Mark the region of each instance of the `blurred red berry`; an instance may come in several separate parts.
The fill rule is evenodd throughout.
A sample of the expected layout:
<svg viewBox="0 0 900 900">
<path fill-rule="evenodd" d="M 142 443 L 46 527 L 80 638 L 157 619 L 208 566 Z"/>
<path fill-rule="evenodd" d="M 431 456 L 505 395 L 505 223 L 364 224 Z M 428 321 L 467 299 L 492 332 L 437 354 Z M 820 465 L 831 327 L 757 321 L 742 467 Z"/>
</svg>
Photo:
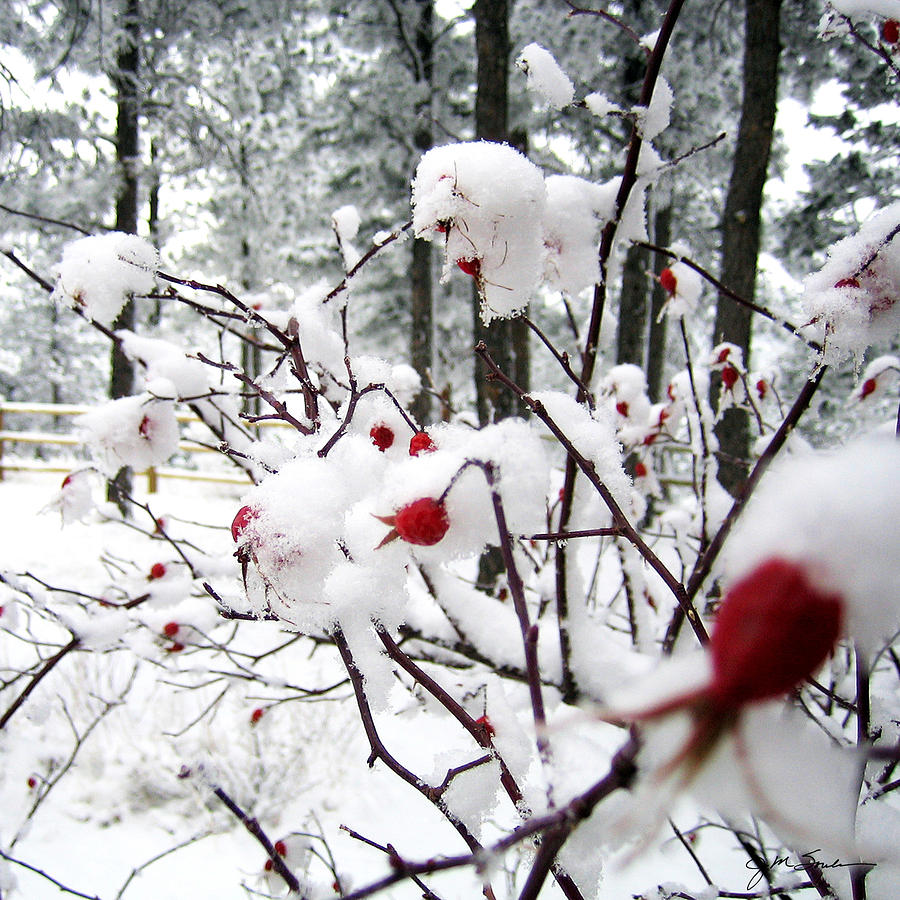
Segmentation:
<svg viewBox="0 0 900 900">
<path fill-rule="evenodd" d="M 430 436 L 425 431 L 415 433 L 411 438 L 409 445 L 409 455 L 413 456 L 417 456 L 421 453 L 427 453 L 435 451 L 437 448 Z"/>
<path fill-rule="evenodd" d="M 166 566 L 162 563 L 158 562 L 152 565 L 149 575 L 149 580 L 154 580 L 162 578 L 167 572 Z"/>
<path fill-rule="evenodd" d="M 458 267 L 466 274 L 476 278 L 480 277 L 481 271 L 481 260 L 477 258 L 471 258 L 467 259 L 461 259 L 457 260 Z"/>
<path fill-rule="evenodd" d="M 231 527 L 232 536 L 235 543 L 239 540 L 242 533 L 246 528 L 251 520 L 257 517 L 258 514 L 256 510 L 249 506 L 243 506 L 234 517 Z"/>
<path fill-rule="evenodd" d="M 383 453 L 394 444 L 394 431 L 384 423 L 373 426 L 370 430 L 369 434 L 373 444 Z"/>
<path fill-rule="evenodd" d="M 660 272 L 659 279 L 660 285 L 669 295 L 673 295 L 676 293 L 677 285 L 677 278 L 671 270 L 670 268 L 665 268 Z"/>
</svg>

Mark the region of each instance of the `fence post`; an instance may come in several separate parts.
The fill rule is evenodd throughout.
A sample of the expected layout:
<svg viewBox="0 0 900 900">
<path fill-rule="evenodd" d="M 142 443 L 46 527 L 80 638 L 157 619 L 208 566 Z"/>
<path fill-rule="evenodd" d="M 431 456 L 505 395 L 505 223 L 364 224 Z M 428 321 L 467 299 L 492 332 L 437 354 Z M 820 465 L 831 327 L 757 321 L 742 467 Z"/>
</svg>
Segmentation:
<svg viewBox="0 0 900 900">
<path fill-rule="evenodd" d="M 2 395 L 0 395 L 0 435 L 1 435 L 4 427 L 3 417 L 4 405 L 7 399 Z M 4 442 L 2 436 L 0 438 L 0 481 L 4 480 L 4 472 L 2 463 L 3 461 L 3 456 Z"/>
</svg>

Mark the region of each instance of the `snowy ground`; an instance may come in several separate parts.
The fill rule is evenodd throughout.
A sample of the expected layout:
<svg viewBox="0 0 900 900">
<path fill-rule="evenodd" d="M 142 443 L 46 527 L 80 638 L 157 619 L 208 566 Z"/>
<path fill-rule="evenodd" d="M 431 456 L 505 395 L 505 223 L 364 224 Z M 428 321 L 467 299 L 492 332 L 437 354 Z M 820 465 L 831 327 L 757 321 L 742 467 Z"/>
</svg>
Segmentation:
<svg viewBox="0 0 900 900">
<path fill-rule="evenodd" d="M 272 841 L 294 831 L 323 830 L 340 872 L 357 887 L 388 872 L 385 856 L 338 829 L 342 824 L 381 844 L 392 843 L 404 858 L 419 861 L 437 853 L 464 853 L 462 842 L 427 802 L 379 765 L 367 768 L 368 748 L 351 702 L 298 702 L 278 684 L 322 685 L 339 674 L 330 647 L 312 654 L 298 643 L 261 666 L 270 682 L 260 686 L 232 676 L 198 687 L 197 671 L 240 669 L 241 653 L 257 653 L 288 640 L 272 623 L 242 625 L 240 637 L 229 642 L 230 623 L 218 623 L 209 633 L 231 653 L 210 667 L 210 656 L 189 646 L 183 653 L 169 653 L 157 630 L 179 603 L 143 613 L 148 626 L 126 651 L 69 654 L 0 735 L 0 848 L 86 897 L 137 900 L 227 900 L 250 897 L 246 888 L 281 895 L 263 879 L 264 851 L 210 792 L 217 783 L 259 820 Z M 57 488 L 55 475 L 16 475 L 0 484 L 0 509 L 4 509 L 0 567 L 35 574 L 50 584 L 101 590 L 110 577 L 96 559 L 105 550 L 107 567 L 119 566 L 138 585 L 153 561 L 145 538 L 118 525 L 76 524 L 61 528 L 58 512 L 41 513 Z M 217 541 L 224 558 L 217 586 L 236 578 L 227 526 L 239 504 L 240 489 L 164 483 L 160 494 L 148 498 L 155 516 L 163 515 L 175 533 Z M 658 849 L 642 854 L 638 863 L 606 868 L 598 897 L 616 899 L 652 891 L 659 882 L 682 882 L 697 896 L 704 884 L 696 865 L 668 831 Z M 440 779 L 441 754 L 453 737 L 439 734 L 414 704 L 379 715 L 378 724 L 387 745 L 410 769 Z M 740 856 L 714 831 L 703 831 L 694 844 L 713 877 L 741 886 L 750 877 Z M 38 900 L 63 896 L 52 882 L 17 865 L 10 868 L 20 890 L 0 895 Z M 468 872 L 432 878 L 432 888 L 444 899 L 479 897 L 481 888 Z M 0 661 L 5 667 L 22 652 L 10 634 L 0 631 Z M 316 861 L 309 870 L 324 896 L 330 896 L 330 874 Z M 113 701 L 126 698 L 85 734 L 100 701 Z M 381 894 L 389 898 L 422 896 L 408 884 Z M 676 817 L 684 830 L 696 823 L 693 811 L 685 809 Z M 226 687 L 212 713 L 191 724 Z M 249 723 L 253 708 L 267 709 L 257 725 Z M 505 895 L 503 874 L 494 875 L 499 897 Z M 74 733 L 82 736 L 79 752 L 73 756 Z M 177 778 L 183 765 L 191 768 L 191 778 Z M 590 857 L 594 848 L 580 845 L 577 852 Z M 216 533 L 185 521 L 218 526 Z M 500 835 L 488 825 L 484 841 Z M 140 659 L 127 695 L 122 692 Z M 36 637 L 48 628 L 35 622 Z M 34 810 L 36 796 L 47 795 Z M 507 808 L 501 825 L 511 822 Z"/>
</svg>

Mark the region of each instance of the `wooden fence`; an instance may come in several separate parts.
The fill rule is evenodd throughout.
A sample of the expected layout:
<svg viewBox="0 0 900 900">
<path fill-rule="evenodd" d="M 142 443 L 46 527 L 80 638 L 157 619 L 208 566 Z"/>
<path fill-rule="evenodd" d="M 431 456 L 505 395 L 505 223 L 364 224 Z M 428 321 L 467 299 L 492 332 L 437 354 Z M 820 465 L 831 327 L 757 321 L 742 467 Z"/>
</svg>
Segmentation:
<svg viewBox="0 0 900 900">
<path fill-rule="evenodd" d="M 79 465 L 76 459 L 60 460 L 27 459 L 5 453 L 9 445 L 76 447 L 83 446 L 83 441 L 75 434 L 64 432 L 19 430 L 9 427 L 17 416 L 30 415 L 71 418 L 86 413 L 94 407 L 84 405 L 41 403 L 4 402 L 0 403 L 0 482 L 7 472 L 67 473 Z M 134 474 L 147 478 L 148 493 L 157 492 L 160 478 L 244 485 L 249 485 L 249 479 L 238 472 L 216 472 L 174 467 L 152 467 Z M 190 455 L 217 452 L 213 449 L 188 439 L 179 441 L 179 450 Z M 176 418 L 183 423 L 195 423 L 201 420 L 191 413 L 179 413 Z"/>
</svg>

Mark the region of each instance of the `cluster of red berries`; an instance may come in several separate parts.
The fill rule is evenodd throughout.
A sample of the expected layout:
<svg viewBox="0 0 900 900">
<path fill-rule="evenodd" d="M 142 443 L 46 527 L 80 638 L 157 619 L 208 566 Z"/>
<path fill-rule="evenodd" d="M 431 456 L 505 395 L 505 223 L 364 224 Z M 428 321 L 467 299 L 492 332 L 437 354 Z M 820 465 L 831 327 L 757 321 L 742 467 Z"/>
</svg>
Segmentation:
<svg viewBox="0 0 900 900">
<path fill-rule="evenodd" d="M 373 444 L 383 453 L 395 443 L 395 433 L 388 425 L 381 423 L 373 426 L 370 430 L 369 434 Z M 413 433 L 409 443 L 409 455 L 417 456 L 424 452 L 432 452 L 437 448 L 429 434 L 424 431 Z"/>
<path fill-rule="evenodd" d="M 181 641 L 175 640 L 181 630 L 181 626 L 176 621 L 170 621 L 163 626 L 162 633 L 166 638 L 172 640 L 172 644 L 166 649 L 171 653 L 181 652 L 185 649 L 185 645 Z"/>
<path fill-rule="evenodd" d="M 274 843 L 273 847 L 275 851 L 279 856 L 284 857 L 287 855 L 287 847 L 284 841 L 279 840 Z M 272 859 L 268 858 L 264 864 L 265 871 L 269 872 L 273 870 L 274 864 Z"/>
</svg>

